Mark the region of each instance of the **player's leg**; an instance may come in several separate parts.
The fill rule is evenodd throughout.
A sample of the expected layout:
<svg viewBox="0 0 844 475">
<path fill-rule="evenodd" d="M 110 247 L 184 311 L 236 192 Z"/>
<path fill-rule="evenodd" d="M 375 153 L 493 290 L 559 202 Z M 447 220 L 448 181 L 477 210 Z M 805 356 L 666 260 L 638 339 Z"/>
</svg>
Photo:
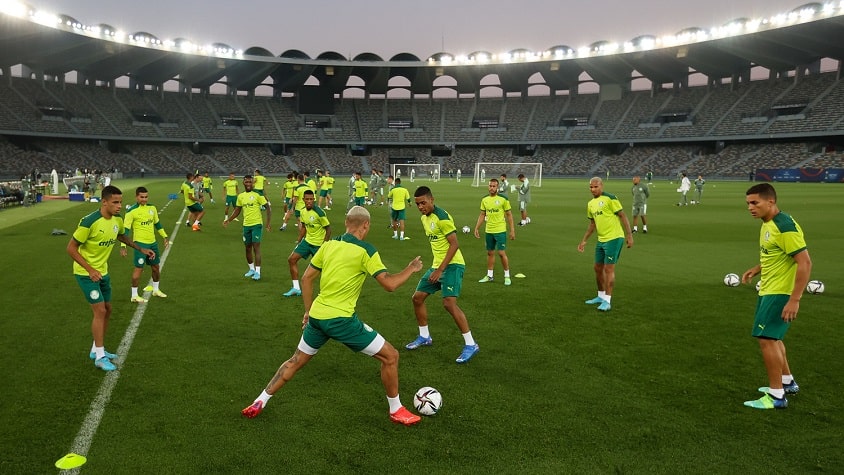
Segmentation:
<svg viewBox="0 0 844 475">
<path fill-rule="evenodd" d="M 496 235 L 496 247 L 499 257 L 501 261 L 504 272 L 504 285 L 507 286 L 511 285 L 509 259 L 505 251 L 507 242 L 507 234 L 503 232 Z"/>
<path fill-rule="evenodd" d="M 494 254 L 496 243 L 495 235 L 490 233 L 485 233 L 485 243 L 487 254 L 487 275 L 478 281 L 481 283 L 484 283 L 492 281 L 494 276 L 493 270 L 494 268 L 495 256 Z"/>
<path fill-rule="evenodd" d="M 411 298 L 419 332 L 416 338 L 404 347 L 409 350 L 414 350 L 422 346 L 430 346 L 432 343 L 432 338 L 429 331 L 428 324 L 428 314 L 425 302 L 434 290 L 437 284 L 431 284 L 427 281 L 427 277 L 432 273 L 433 269 L 430 269 L 421 280 L 416 290 Z"/>
<path fill-rule="evenodd" d="M 288 257 L 288 262 L 292 283 L 292 287 L 287 292 L 283 293 L 283 297 L 301 296 L 301 290 L 299 280 L 299 276 L 298 263 L 303 257 L 302 251 L 299 250 L 300 246 L 307 245 L 306 241 L 302 240 Z"/>
<path fill-rule="evenodd" d="M 146 302 L 146 299 L 139 295 L 139 284 L 140 280 L 143 270 L 143 262 L 139 268 L 137 265 L 137 254 L 141 254 L 136 251 L 135 253 L 136 257 L 136 264 L 133 270 L 131 278 L 131 296 L 130 301 L 137 303 L 141 303 Z"/>
<path fill-rule="evenodd" d="M 252 246 L 254 257 L 255 274 L 252 276 L 253 280 L 260 280 L 261 276 L 261 247 L 260 242 L 253 242 Z"/>
</svg>

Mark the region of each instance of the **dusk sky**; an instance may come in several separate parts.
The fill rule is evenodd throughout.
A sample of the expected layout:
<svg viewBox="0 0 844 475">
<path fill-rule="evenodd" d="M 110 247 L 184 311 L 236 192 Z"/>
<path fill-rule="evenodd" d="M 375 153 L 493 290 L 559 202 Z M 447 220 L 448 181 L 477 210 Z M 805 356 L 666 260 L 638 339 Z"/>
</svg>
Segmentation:
<svg viewBox="0 0 844 475">
<path fill-rule="evenodd" d="M 520 0 L 509 2 L 466 0 L 432 0 L 414 1 L 390 0 L 344 1 L 314 0 L 284 1 L 280 0 L 200 1 L 160 0 L 129 1 L 77 0 L 29 0 L 30 5 L 56 13 L 68 14 L 85 24 L 107 23 L 130 33 L 145 31 L 164 39 L 186 38 L 198 44 L 225 43 L 238 50 L 260 45 L 277 56 L 289 49 L 301 50 L 313 58 L 323 52 L 334 51 L 350 58 L 364 52 L 374 53 L 385 59 L 402 52 L 412 53 L 423 59 L 442 50 L 456 55 L 485 50 L 494 53 L 520 48 L 540 51 L 559 44 L 576 48 L 601 40 L 622 42 L 644 34 L 667 35 L 692 26 L 706 28 L 721 25 L 739 17 L 758 18 L 783 13 L 806 3 L 798 0 L 637 0 L 584 0 L 580 1 Z"/>
</svg>

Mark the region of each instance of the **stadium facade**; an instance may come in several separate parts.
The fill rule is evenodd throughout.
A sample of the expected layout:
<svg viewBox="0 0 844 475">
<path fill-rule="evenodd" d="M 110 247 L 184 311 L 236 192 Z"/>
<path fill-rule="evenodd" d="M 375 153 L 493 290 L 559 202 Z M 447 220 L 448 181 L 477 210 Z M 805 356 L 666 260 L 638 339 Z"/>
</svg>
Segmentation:
<svg viewBox="0 0 844 475">
<path fill-rule="evenodd" d="M 270 174 L 318 168 L 341 174 L 373 168 L 388 169 L 390 163 L 440 163 L 443 170 L 471 170 L 476 162 L 543 162 L 545 175 L 584 176 L 611 171 L 614 176 L 652 173 L 670 177 L 681 171 L 713 177 L 745 177 L 756 169 L 841 169 L 844 125 L 844 85 L 841 80 L 844 28 L 841 4 L 806 4 L 789 13 L 763 21 L 739 19 L 712 30 L 688 28 L 667 39 L 644 35 L 621 45 L 600 41 L 578 51 L 562 44 L 537 53 L 517 49 L 500 56 L 481 51 L 459 58 L 442 51 L 423 59 L 407 52 L 385 60 L 369 52 L 349 59 L 330 51 L 312 59 L 297 49 L 276 56 L 260 46 L 238 51 L 221 43 L 202 50 L 186 40 L 163 41 L 146 31 L 122 36 L 110 25 L 87 26 L 67 15 L 45 18 L 28 9 L 0 12 L 0 176 L 20 176 L 33 170 L 95 168 L 133 173 L 175 175 L 198 168 L 218 175 L 260 168 Z"/>
</svg>

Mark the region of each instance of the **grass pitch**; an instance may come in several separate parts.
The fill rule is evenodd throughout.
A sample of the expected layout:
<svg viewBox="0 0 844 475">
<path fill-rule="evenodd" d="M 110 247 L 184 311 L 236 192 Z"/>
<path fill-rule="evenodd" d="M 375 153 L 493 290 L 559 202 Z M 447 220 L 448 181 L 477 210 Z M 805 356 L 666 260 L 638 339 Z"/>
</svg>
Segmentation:
<svg viewBox="0 0 844 475">
<path fill-rule="evenodd" d="M 804 229 L 814 265 L 812 278 L 826 282 L 826 294 L 803 297 L 799 316 L 785 340 L 800 390 L 785 411 L 758 411 L 741 406 L 767 382 L 757 344 L 750 335 L 755 298 L 753 286 L 727 287 L 720 281 L 728 271 L 739 274 L 756 263 L 759 222 L 751 218 L 743 202 L 747 182 L 707 182 L 702 205 L 676 207 L 676 183 L 655 181 L 649 206 L 649 235 L 635 234 L 635 247 L 622 251 L 612 312 L 604 314 L 582 302 L 595 294 L 592 254 L 594 235 L 583 255 L 575 249 L 586 228 L 587 180 L 547 180 L 533 191 L 530 226 L 518 228 L 508 250 L 512 272 L 527 275 L 504 288 L 500 263 L 496 260 L 496 283 L 478 284 L 486 269 L 483 241 L 459 234 L 467 266 L 460 303 L 482 350 L 468 365 L 455 365 L 463 340 L 435 294 L 428 301 L 434 346 L 411 352 L 400 350 L 401 396 L 407 406 L 417 387 L 434 386 L 444 395 L 442 412 L 410 428 L 390 424 L 376 362 L 331 342 L 270 403 L 259 418 L 247 421 L 238 412 L 256 397 L 282 361 L 292 354 L 301 332 L 302 299 L 281 297 L 291 285 L 286 260 L 295 243 L 292 231 L 276 232 L 281 220 L 280 206 L 273 215 L 274 230 L 264 241 L 262 281 L 248 281 L 239 225 L 222 228 L 223 205 L 209 203 L 203 231 L 195 234 L 176 224 L 184 206 L 165 198 L 178 190 L 179 180 L 120 181 L 125 204 L 134 201 L 134 187 L 143 182 L 175 242 L 164 265 L 161 287 L 170 297 L 150 300 L 128 352 L 119 361 L 120 375 L 93 434 L 82 473 L 672 473 L 836 473 L 844 463 L 839 444 L 844 411 L 838 404 L 844 278 L 839 256 L 843 187 L 833 184 L 776 184 L 781 209 L 793 215 Z M 0 211 L 0 241 L 4 245 L 0 331 L 3 379 L 0 473 L 53 473 L 53 462 L 70 451 L 106 375 L 88 360 L 91 312 L 72 277 L 66 236 L 50 236 L 54 228 L 72 233 L 79 219 L 98 205 L 47 200 L 35 207 Z M 400 348 L 417 334 L 410 300 L 418 275 L 398 291 L 387 294 L 370 278 L 357 307 L 360 317 Z M 408 241 L 392 241 L 385 207 L 374 207 L 370 237 L 389 269 L 396 272 L 418 254 L 429 264 L 431 257 L 415 208 L 408 209 Z M 437 204 L 452 213 L 458 226 L 474 225 L 485 189 L 447 180 L 435 183 L 419 180 L 405 186 L 431 185 Z M 131 264 L 116 251 L 110 262 L 115 309 L 105 344 L 116 351 L 138 307 L 128 301 Z M 630 209 L 630 180 L 612 179 L 604 187 Z M 336 235 L 343 231 L 344 188 L 329 215 Z M 279 205 L 280 189 L 272 179 L 271 199 Z"/>
</svg>

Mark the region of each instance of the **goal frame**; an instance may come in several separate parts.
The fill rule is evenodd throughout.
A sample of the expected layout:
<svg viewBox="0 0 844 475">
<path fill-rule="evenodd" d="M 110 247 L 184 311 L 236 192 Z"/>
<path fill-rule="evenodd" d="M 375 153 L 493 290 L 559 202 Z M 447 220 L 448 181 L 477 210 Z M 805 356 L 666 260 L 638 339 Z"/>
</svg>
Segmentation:
<svg viewBox="0 0 844 475">
<path fill-rule="evenodd" d="M 531 187 L 542 187 L 542 172 L 543 164 L 540 162 L 475 162 L 472 186 L 477 187 L 481 186 L 482 181 L 486 184 L 492 178 L 499 178 L 501 174 L 506 174 L 511 184 L 516 184 L 518 174 L 522 173 L 529 181 Z M 486 170 L 483 180 L 481 178 L 481 170 Z"/>
<path fill-rule="evenodd" d="M 412 182 L 416 180 L 432 180 L 430 170 L 433 168 L 436 172 L 434 180 L 438 182 L 441 177 L 441 164 L 437 163 L 392 163 L 390 166 L 390 176 L 397 177 L 396 172 L 398 168 L 402 168 L 402 173 L 400 177 L 404 182 Z M 410 171 L 411 169 L 415 169 L 414 178 L 411 180 Z"/>
</svg>

